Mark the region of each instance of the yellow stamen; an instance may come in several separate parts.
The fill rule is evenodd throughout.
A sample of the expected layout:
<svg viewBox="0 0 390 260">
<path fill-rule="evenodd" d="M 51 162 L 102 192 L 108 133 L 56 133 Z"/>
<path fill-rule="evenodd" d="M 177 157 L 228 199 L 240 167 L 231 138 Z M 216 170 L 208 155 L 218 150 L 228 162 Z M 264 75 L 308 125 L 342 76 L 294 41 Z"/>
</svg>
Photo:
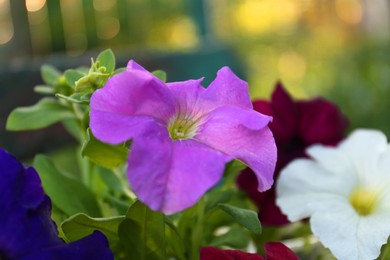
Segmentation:
<svg viewBox="0 0 390 260">
<path fill-rule="evenodd" d="M 359 215 L 365 216 L 369 215 L 373 213 L 376 207 L 378 200 L 378 194 L 379 193 L 374 190 L 366 188 L 359 188 L 354 190 L 351 194 L 349 198 L 349 200 L 351 204 L 355 210 Z"/>
</svg>

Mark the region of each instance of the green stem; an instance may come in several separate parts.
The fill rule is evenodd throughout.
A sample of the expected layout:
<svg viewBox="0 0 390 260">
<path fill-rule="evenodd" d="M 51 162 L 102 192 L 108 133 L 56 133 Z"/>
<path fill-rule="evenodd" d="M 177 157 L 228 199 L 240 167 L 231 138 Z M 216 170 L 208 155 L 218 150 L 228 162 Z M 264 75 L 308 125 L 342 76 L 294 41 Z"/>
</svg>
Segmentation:
<svg viewBox="0 0 390 260">
<path fill-rule="evenodd" d="M 204 198 L 203 198 L 196 204 L 197 210 L 197 220 L 194 228 L 192 234 L 192 245 L 191 258 L 189 258 L 193 260 L 197 260 L 201 257 L 199 253 L 202 241 L 203 235 L 203 223 L 204 217 L 205 205 Z"/>
<path fill-rule="evenodd" d="M 381 255 L 379 259 L 381 260 L 385 260 L 390 258 L 390 243 L 387 243 L 385 246 L 384 250 Z"/>
</svg>

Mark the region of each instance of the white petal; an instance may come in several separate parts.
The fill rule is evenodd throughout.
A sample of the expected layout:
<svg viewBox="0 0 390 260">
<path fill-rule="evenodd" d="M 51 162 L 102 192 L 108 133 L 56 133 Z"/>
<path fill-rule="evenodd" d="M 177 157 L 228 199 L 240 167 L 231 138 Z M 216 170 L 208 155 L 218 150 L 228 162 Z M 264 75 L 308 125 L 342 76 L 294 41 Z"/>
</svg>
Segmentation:
<svg viewBox="0 0 390 260">
<path fill-rule="evenodd" d="M 388 238 L 390 234 L 390 212 L 388 209 L 387 211 L 377 212 L 371 216 L 363 217 L 360 220 L 357 233 L 358 245 L 357 245 L 359 252 L 359 259 L 374 259 L 378 257 L 380 253 L 381 246 L 386 243 Z"/>
<path fill-rule="evenodd" d="M 360 129 L 354 131 L 348 138 L 339 145 L 340 150 L 349 158 L 359 176 L 361 184 L 371 183 L 371 174 L 376 172 L 378 160 L 382 153 L 387 150 L 388 145 L 386 136 L 382 132 L 375 130 Z"/>
<path fill-rule="evenodd" d="M 370 176 L 373 181 L 373 185 L 377 188 L 380 186 L 389 187 L 390 189 L 390 146 L 388 146 L 386 150 L 379 157 L 376 169 L 374 172 L 369 173 Z M 375 180 L 377 180 L 376 184 Z"/>
<path fill-rule="evenodd" d="M 357 244 L 357 230 L 359 223 L 359 217 L 350 205 L 343 203 L 334 204 L 332 208 L 328 208 L 328 210 L 319 211 L 314 214 L 310 220 L 311 228 L 313 232 L 325 247 L 329 248 L 334 256 L 338 259 L 343 260 L 359 260 L 358 256 L 359 254 Z"/>
<path fill-rule="evenodd" d="M 339 149 L 335 147 L 326 146 L 318 144 L 309 147 L 305 152 L 310 156 L 316 161 L 325 169 L 337 175 L 345 175 L 356 174 L 355 170 L 348 157 Z"/>
<path fill-rule="evenodd" d="M 371 216 L 363 217 L 356 214 L 352 207 L 346 207 L 346 204 L 340 204 L 328 209 L 327 211 L 319 211 L 310 218 L 311 229 L 325 247 L 329 248 L 334 256 L 338 259 L 343 260 L 359 260 L 374 259 L 379 256 L 381 246 L 386 243 L 390 233 L 390 223 L 389 212 L 385 212 L 377 213 Z"/>
<path fill-rule="evenodd" d="M 279 177 L 276 188 L 277 194 L 277 204 L 288 217 L 290 221 L 294 221 L 308 217 L 313 214 L 316 210 L 326 209 L 339 200 L 348 204 L 348 198 L 354 186 L 355 180 L 355 175 L 336 175 L 320 166 L 316 162 L 306 159 L 300 159 L 294 161 L 284 169 Z"/>
</svg>

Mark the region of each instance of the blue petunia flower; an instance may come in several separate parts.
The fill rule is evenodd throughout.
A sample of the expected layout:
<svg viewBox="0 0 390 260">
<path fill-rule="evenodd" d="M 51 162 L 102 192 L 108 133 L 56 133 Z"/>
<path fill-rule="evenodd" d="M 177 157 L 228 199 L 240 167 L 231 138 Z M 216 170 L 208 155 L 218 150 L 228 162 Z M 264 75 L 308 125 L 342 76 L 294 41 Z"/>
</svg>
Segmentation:
<svg viewBox="0 0 390 260">
<path fill-rule="evenodd" d="M 0 259 L 113 259 L 113 255 L 108 246 L 108 242 L 105 236 L 98 231 L 78 241 L 68 244 L 58 237 L 58 233 L 56 225 L 51 218 L 51 202 L 48 196 L 46 196 L 42 188 L 40 179 L 34 168 L 23 166 L 17 159 L 0 147 Z"/>
</svg>

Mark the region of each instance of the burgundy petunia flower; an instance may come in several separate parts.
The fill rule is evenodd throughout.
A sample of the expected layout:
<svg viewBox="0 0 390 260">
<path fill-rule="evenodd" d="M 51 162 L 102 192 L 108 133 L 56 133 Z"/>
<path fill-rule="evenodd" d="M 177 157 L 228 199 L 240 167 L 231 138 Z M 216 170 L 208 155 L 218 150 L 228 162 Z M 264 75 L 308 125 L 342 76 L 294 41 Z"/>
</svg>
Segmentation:
<svg viewBox="0 0 390 260">
<path fill-rule="evenodd" d="M 51 203 L 49 197 L 46 196 L 42 188 L 40 179 L 36 171 L 31 167 L 25 167 L 15 158 L 4 150 L 0 148 L 0 207 L 1 211 L 0 216 L 0 259 L 100 259 L 113 259 L 113 255 L 108 246 L 108 242 L 105 236 L 98 231 L 78 241 L 68 244 L 58 237 L 58 232 L 55 224 L 51 219 Z"/>
<path fill-rule="evenodd" d="M 270 128 L 274 135 L 278 151 L 278 159 L 275 172 L 274 179 L 276 179 L 281 169 L 294 159 L 300 157 L 305 157 L 305 149 L 312 144 L 318 143 L 328 145 L 335 145 L 344 138 L 343 134 L 348 125 L 348 120 L 334 104 L 322 98 L 318 98 L 311 100 L 304 100 L 294 101 L 284 89 L 281 83 L 278 83 L 272 95 L 271 102 L 259 100 L 253 102 L 255 110 L 268 115 L 273 116 L 273 120 L 270 124 Z M 240 188 L 246 191 L 251 199 L 255 202 L 260 209 L 259 214 L 259 218 L 264 226 L 279 225 L 283 225 L 289 223 L 286 216 L 282 213 L 275 203 L 275 187 L 265 192 L 261 193 L 256 190 L 257 181 L 250 169 L 245 169 L 239 176 L 237 181 Z"/>
<path fill-rule="evenodd" d="M 295 253 L 283 244 L 279 242 L 269 242 L 264 244 L 265 253 L 266 253 L 265 257 L 257 254 L 249 253 L 238 250 L 223 250 L 210 246 L 202 247 L 200 251 L 200 260 L 299 260 Z"/>
<path fill-rule="evenodd" d="M 255 111 L 250 100 L 247 83 L 239 78 L 227 67 L 220 69 L 215 80 L 205 89 L 201 84 L 202 79 L 179 82 L 165 83 L 133 61 L 129 61 L 126 71 L 113 75 L 102 89 L 98 89 L 91 97 L 90 126 L 92 133 L 100 140 L 114 145 L 132 139 L 131 149 L 128 161 L 127 175 L 132 188 L 139 199 L 153 209 L 169 214 L 177 212 L 194 205 L 201 196 L 221 179 L 226 163 L 236 158 L 247 164 L 254 172 L 258 181 L 258 190 L 263 191 L 271 188 L 276 160 L 276 145 L 268 125 L 271 118 Z"/>
</svg>

